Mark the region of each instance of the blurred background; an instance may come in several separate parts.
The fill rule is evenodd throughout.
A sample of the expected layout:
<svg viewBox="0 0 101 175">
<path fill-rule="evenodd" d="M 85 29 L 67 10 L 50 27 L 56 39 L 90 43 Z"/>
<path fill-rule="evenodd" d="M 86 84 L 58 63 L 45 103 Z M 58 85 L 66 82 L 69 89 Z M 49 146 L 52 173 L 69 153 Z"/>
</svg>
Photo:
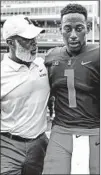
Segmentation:
<svg viewBox="0 0 101 175">
<path fill-rule="evenodd" d="M 29 17 L 36 26 L 38 26 L 42 27 L 46 29 L 45 33 L 39 35 L 38 40 L 38 55 L 43 57 L 44 59 L 45 54 L 50 48 L 63 45 L 63 42 L 61 34 L 59 29 L 60 25 L 60 12 L 63 7 L 69 3 L 77 3 L 81 4 L 85 6 L 88 12 L 88 16 L 89 24 L 91 29 L 90 32 L 87 37 L 87 42 L 90 43 L 98 43 L 99 41 L 99 30 L 100 32 L 99 26 L 100 6 L 99 2 L 98 0 L 94 1 L 50 1 L 25 1 L 27 0 L 21 1 L 16 1 L 12 0 L 12 1 L 7 0 L 9 1 L 2 0 L 1 3 L 1 19 L 0 23 L 1 29 L 1 61 L 3 53 L 8 52 L 8 47 L 3 39 L 2 34 L 2 29 L 4 21 L 8 18 L 13 15 L 16 15 L 23 14 Z"/>
</svg>

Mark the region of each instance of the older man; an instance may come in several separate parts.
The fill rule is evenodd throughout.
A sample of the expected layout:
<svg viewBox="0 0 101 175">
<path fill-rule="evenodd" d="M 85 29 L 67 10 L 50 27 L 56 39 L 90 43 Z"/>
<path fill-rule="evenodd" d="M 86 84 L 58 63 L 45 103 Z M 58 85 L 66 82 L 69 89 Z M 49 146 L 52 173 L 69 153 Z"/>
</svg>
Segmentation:
<svg viewBox="0 0 101 175">
<path fill-rule="evenodd" d="M 1 64 L 1 175 L 34 175 L 40 175 L 42 171 L 43 167 L 43 161 L 48 141 L 45 133 L 47 126 L 47 120 L 46 116 L 47 110 L 47 103 L 49 95 L 50 88 L 49 87 L 47 71 L 44 65 L 44 62 L 42 58 L 36 58 L 36 49 L 37 51 L 36 38 L 39 33 L 44 30 L 33 25 L 33 23 L 26 17 L 21 15 L 19 16 L 13 16 L 6 20 L 3 27 L 3 36 L 7 43 L 9 47 L 9 53 L 5 54 L 3 60 Z"/>
</svg>

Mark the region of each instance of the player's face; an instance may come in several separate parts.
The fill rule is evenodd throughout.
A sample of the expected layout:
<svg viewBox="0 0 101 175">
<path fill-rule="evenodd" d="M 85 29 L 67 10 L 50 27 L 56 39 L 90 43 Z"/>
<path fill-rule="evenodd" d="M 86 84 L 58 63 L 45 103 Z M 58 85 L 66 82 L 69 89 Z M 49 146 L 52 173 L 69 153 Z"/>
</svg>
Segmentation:
<svg viewBox="0 0 101 175">
<path fill-rule="evenodd" d="M 84 15 L 77 13 L 72 13 L 64 15 L 61 22 L 62 28 L 62 33 L 64 42 L 67 47 L 68 51 L 72 52 L 76 52 L 80 51 L 86 40 L 87 29 L 87 25 Z"/>
</svg>

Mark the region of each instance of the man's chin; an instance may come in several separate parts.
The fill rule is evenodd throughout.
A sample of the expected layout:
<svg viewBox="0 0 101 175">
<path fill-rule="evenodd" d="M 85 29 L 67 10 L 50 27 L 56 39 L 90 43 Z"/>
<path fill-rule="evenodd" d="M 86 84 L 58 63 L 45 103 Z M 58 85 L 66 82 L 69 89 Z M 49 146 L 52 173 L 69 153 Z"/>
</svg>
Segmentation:
<svg viewBox="0 0 101 175">
<path fill-rule="evenodd" d="M 79 52 L 81 49 L 81 47 L 69 47 L 69 50 L 72 52 Z"/>
<path fill-rule="evenodd" d="M 31 58 L 34 59 L 36 56 L 36 54 L 31 54 Z"/>
<path fill-rule="evenodd" d="M 35 58 L 36 57 L 36 53 L 30 55 L 32 56 L 30 57 Z"/>
</svg>

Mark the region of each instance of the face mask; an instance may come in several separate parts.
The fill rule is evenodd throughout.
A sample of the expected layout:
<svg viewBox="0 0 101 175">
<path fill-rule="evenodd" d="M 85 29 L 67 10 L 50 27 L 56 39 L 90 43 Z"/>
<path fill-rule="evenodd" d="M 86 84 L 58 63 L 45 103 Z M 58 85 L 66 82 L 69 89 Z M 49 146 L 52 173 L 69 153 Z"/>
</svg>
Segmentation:
<svg viewBox="0 0 101 175">
<path fill-rule="evenodd" d="M 26 49 L 19 44 L 17 40 L 15 40 L 16 44 L 16 52 L 15 50 L 16 57 L 23 61 L 28 62 L 33 62 L 34 58 L 35 60 L 36 55 L 31 55 L 30 51 Z"/>
</svg>

